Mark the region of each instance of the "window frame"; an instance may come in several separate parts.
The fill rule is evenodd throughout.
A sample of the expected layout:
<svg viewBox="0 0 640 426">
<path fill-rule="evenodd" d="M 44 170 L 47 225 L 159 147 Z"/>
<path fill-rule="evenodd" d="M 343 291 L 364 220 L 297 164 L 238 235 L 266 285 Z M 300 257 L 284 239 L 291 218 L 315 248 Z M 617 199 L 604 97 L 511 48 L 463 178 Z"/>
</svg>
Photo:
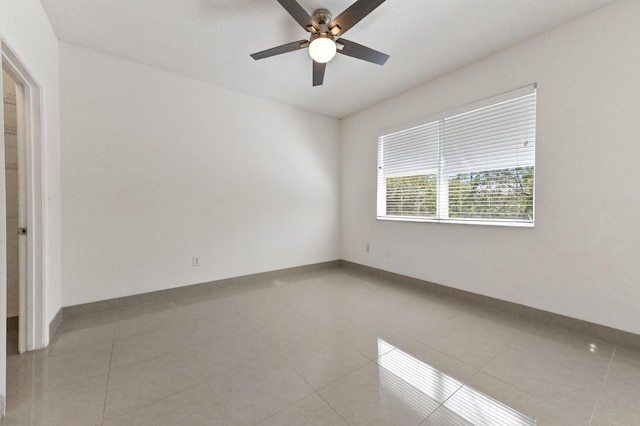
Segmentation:
<svg viewBox="0 0 640 426">
<path fill-rule="evenodd" d="M 537 139 L 537 84 L 536 83 L 458 107 L 450 109 L 416 121 L 402 125 L 380 132 L 378 136 L 377 155 L 377 177 L 376 181 L 377 189 L 377 220 L 390 221 L 439 223 L 517 227 L 531 228 L 535 227 L 535 199 L 536 163 L 535 158 Z M 447 119 L 507 101 L 513 100 L 533 93 L 536 97 L 535 106 L 535 135 L 533 151 L 534 152 L 533 165 L 528 167 L 533 167 L 532 220 L 510 219 L 468 218 L 448 218 L 449 209 L 448 204 L 450 195 L 448 190 L 449 182 L 442 165 L 443 158 L 442 149 L 442 136 L 440 135 L 438 143 L 438 160 L 440 164 L 437 174 L 436 206 L 437 205 L 436 217 L 414 216 L 401 216 L 387 215 L 387 194 L 385 176 L 382 167 L 382 159 L 383 149 L 382 138 L 401 132 L 411 130 L 438 122 L 442 123 Z M 429 174 L 425 168 L 425 175 Z M 380 184 L 384 181 L 385 185 Z"/>
</svg>

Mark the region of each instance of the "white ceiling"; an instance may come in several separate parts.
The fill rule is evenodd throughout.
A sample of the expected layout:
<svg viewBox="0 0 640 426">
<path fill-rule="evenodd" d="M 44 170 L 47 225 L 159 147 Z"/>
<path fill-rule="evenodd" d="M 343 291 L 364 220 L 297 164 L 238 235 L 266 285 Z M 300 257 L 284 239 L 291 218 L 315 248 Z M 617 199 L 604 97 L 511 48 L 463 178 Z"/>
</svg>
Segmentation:
<svg viewBox="0 0 640 426">
<path fill-rule="evenodd" d="M 41 0 L 60 40 L 100 51 L 253 95 L 335 117 L 343 117 L 460 67 L 518 43 L 610 3 L 615 0 L 388 0 L 345 34 L 345 38 L 391 55 L 383 67 L 338 54 L 328 65 L 323 86 L 312 87 L 312 63 L 305 49 L 257 61 L 249 57 L 251 53 L 309 37 L 276 0 L 191 0 L 169 1 L 147 0 Z M 336 16 L 356 0 L 297 0 L 310 13 L 317 8 L 328 8 Z"/>
</svg>

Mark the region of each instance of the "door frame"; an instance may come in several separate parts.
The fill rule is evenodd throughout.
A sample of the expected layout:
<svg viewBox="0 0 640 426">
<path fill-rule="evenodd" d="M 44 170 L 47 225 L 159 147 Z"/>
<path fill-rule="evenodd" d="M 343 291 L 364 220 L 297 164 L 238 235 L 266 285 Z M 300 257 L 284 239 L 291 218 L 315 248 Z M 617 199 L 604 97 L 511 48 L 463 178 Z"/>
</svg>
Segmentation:
<svg viewBox="0 0 640 426">
<path fill-rule="evenodd" d="M 18 120 L 19 168 L 23 166 L 20 194 L 21 199 L 20 204 L 21 208 L 19 226 L 27 228 L 27 236 L 21 236 L 20 250 L 21 260 L 19 331 L 19 352 L 23 352 L 43 348 L 49 339 L 45 313 L 44 258 L 44 230 L 45 226 L 43 211 L 43 173 L 42 90 L 27 68 L 5 41 L 0 38 L 1 63 L 2 69 L 12 77 L 18 86 L 16 91 Z M 4 301 L 0 307 L 2 314 L 1 322 L 6 320 L 6 274 L 0 280 Z M 0 212 L 0 223 L 6 223 L 6 211 L 3 207 Z M 4 176 L 4 135 L 2 135 L 2 171 Z M 0 252 L 6 250 L 5 236 L 1 242 L 3 247 Z M 6 324 L 1 330 L 6 334 Z"/>
</svg>

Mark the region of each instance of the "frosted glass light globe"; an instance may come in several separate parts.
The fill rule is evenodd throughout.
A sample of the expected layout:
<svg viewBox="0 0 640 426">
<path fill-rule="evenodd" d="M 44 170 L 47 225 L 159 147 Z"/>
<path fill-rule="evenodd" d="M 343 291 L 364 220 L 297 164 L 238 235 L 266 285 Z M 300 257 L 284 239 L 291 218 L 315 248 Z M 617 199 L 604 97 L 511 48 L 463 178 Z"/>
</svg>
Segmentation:
<svg viewBox="0 0 640 426">
<path fill-rule="evenodd" d="M 336 54 L 337 49 L 334 41 L 331 38 L 319 37 L 310 42 L 309 48 L 309 54 L 313 60 L 319 63 L 326 63 L 330 61 Z"/>
</svg>

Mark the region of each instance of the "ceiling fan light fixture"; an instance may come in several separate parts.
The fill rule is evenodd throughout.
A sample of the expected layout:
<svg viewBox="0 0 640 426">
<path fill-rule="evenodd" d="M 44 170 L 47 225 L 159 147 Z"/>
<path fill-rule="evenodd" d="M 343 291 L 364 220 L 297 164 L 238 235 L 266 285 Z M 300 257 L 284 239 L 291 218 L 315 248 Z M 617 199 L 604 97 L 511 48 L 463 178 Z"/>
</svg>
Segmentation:
<svg viewBox="0 0 640 426">
<path fill-rule="evenodd" d="M 319 34 L 312 39 L 309 46 L 309 54 L 313 60 L 319 63 L 326 63 L 335 57 L 337 51 L 337 47 L 335 42 L 332 36 L 328 34 Z"/>
<path fill-rule="evenodd" d="M 322 86 L 324 78 L 326 64 L 334 58 L 337 53 L 376 64 L 383 65 L 390 56 L 343 38 L 343 34 L 355 25 L 384 2 L 386 0 L 357 0 L 350 6 L 334 19 L 330 11 L 326 9 L 316 9 L 311 16 L 305 10 L 296 0 L 277 0 L 302 28 L 311 34 L 310 38 L 292 42 L 269 49 L 254 53 L 250 55 L 254 60 L 262 59 L 307 48 L 310 56 L 313 60 L 313 86 Z"/>
</svg>

